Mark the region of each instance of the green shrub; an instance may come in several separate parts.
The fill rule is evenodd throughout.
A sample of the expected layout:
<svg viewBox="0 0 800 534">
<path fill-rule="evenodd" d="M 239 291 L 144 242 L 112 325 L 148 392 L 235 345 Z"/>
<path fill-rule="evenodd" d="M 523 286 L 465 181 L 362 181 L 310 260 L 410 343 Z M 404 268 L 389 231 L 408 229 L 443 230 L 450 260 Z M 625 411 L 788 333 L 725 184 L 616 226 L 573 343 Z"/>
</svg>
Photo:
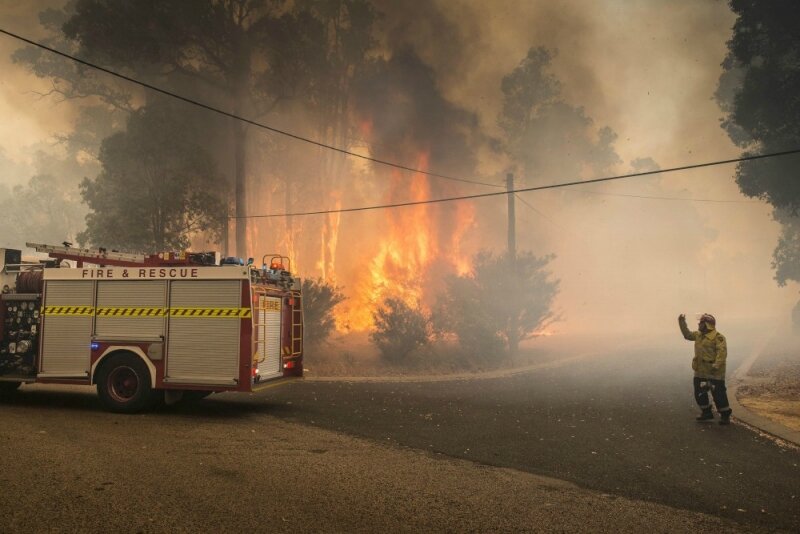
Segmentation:
<svg viewBox="0 0 800 534">
<path fill-rule="evenodd" d="M 472 274 L 460 276 L 452 275 L 445 280 L 445 287 L 436 304 L 432 318 L 437 334 L 455 334 L 462 348 L 487 360 L 499 353 L 516 353 L 520 341 L 531 338 L 536 331 L 555 319 L 551 310 L 553 300 L 558 290 L 558 281 L 552 279 L 546 268 L 553 256 L 537 257 L 530 253 L 521 253 L 513 264 L 507 255 L 494 255 L 488 251 L 475 255 Z"/>
<path fill-rule="evenodd" d="M 407 359 L 412 352 L 429 343 L 431 334 L 429 319 L 419 310 L 412 308 L 400 299 L 388 298 L 382 304 L 373 314 L 375 329 L 370 335 L 370 340 L 376 345 L 384 359 L 393 363 L 399 363 Z"/>
<path fill-rule="evenodd" d="M 335 327 L 334 308 L 346 298 L 337 287 L 320 279 L 303 279 L 302 286 L 304 321 L 304 340 L 307 345 L 314 345 L 320 343 L 329 337 Z"/>
</svg>

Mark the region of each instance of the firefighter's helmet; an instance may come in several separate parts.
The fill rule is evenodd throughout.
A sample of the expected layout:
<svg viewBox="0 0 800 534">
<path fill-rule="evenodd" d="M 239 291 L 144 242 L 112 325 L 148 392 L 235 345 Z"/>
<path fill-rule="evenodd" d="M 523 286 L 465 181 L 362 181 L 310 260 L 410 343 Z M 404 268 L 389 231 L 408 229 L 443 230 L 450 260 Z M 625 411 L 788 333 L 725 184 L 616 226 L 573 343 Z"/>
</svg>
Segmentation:
<svg viewBox="0 0 800 534">
<path fill-rule="evenodd" d="M 716 325 L 716 320 L 714 316 L 710 314 L 706 313 L 700 317 L 699 321 L 701 322 L 705 322 L 707 325 L 714 326 Z"/>
</svg>

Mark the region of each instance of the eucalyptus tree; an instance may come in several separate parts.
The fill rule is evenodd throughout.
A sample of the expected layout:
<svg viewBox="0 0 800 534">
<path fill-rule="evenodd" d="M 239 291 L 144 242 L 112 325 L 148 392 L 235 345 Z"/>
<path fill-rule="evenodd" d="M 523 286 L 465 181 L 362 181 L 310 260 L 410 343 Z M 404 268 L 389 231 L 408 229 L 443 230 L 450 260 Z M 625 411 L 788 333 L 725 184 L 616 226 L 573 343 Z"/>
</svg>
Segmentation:
<svg viewBox="0 0 800 534">
<path fill-rule="evenodd" d="M 732 0 L 729 5 L 737 16 L 716 95 L 718 103 L 725 114 L 721 124 L 731 139 L 746 155 L 795 149 L 800 147 L 800 45 L 800 4 L 791 0 L 772 1 L 768 7 L 754 0 Z M 782 226 L 782 233 L 773 256 L 776 281 L 783 286 L 788 280 L 800 281 L 800 238 L 798 214 L 800 207 L 800 155 L 743 162 L 736 168 L 736 181 L 743 194 L 767 201 L 775 208 L 775 218 Z"/>
<path fill-rule="evenodd" d="M 285 0 L 145 0 L 130 2 L 123 0 L 76 0 L 61 11 L 51 10 L 42 13 L 61 30 L 53 39 L 82 58 L 167 88 L 237 115 L 260 119 L 275 111 L 282 103 L 301 94 L 317 81 L 313 75 L 313 64 L 325 49 L 321 24 L 308 12 Z M 124 109 L 133 110 L 150 97 L 81 66 L 70 65 L 34 50 L 25 49 L 18 53 L 18 59 L 25 62 L 39 75 L 53 78 L 58 92 L 68 98 L 95 97 Z M 216 129 L 225 128 L 229 137 L 236 243 L 237 254 L 246 254 L 246 208 L 248 192 L 247 144 L 249 129 L 244 122 L 208 115 L 209 136 Z"/>
</svg>

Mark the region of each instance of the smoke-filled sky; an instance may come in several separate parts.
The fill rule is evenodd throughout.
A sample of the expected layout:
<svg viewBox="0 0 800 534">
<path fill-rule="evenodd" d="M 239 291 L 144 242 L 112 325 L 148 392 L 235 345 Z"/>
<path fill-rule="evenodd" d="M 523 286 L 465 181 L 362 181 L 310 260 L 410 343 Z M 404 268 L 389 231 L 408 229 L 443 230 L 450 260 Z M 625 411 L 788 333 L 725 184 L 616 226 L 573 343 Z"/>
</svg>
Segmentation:
<svg viewBox="0 0 800 534">
<path fill-rule="evenodd" d="M 735 157 L 740 153 L 718 124 L 722 114 L 713 98 L 734 19 L 725 2 L 708 0 L 518 0 L 450 0 L 407 2 L 381 0 L 380 44 L 386 51 L 412 50 L 431 70 L 440 95 L 455 107 L 474 115 L 487 136 L 498 135 L 497 118 L 501 105 L 500 80 L 516 67 L 533 45 L 558 51 L 551 68 L 562 84 L 562 94 L 569 105 L 582 106 L 596 129 L 607 125 L 619 135 L 613 146 L 622 161 L 613 171 L 631 172 L 634 159 L 650 158 L 661 168 Z M 726 323 L 786 316 L 797 299 L 797 286 L 777 287 L 770 264 L 779 229 L 767 204 L 669 201 L 612 195 L 635 195 L 744 201 L 733 179 L 733 165 L 709 169 L 522 196 L 539 212 L 517 203 L 519 248 L 556 256 L 551 268 L 562 283 L 556 307 L 564 319 L 553 327 L 557 332 L 666 328 L 678 313 L 714 312 L 723 333 Z M 47 92 L 49 85 L 11 62 L 9 55 L 19 44 L 0 36 L 0 160 L 3 170 L 0 182 L 10 186 L 28 179 L 36 147 L 69 130 L 76 114 L 71 104 L 37 96 L 34 91 Z M 62 4 L 58 1 L 19 2 L 0 0 L 0 26 L 36 38 L 43 36 L 36 15 L 45 6 Z M 487 221 L 474 220 L 468 232 L 478 236 L 469 247 L 503 249 L 505 201 L 487 200 L 499 215 Z M 475 171 L 481 179 L 501 180 L 507 163 L 483 146 L 476 156 Z M 368 233 L 376 218 L 345 214 L 341 232 Z M 568 175 L 518 177 L 521 182 L 549 183 L 576 179 Z M 354 268 L 343 268 L 336 282 L 351 288 L 348 277 Z M 355 263 L 356 254 L 346 249 L 339 254 Z M 452 168 L 433 168 L 437 173 L 456 173 Z M 312 265 L 299 270 L 315 276 Z M 378 204 L 384 197 L 362 199 Z M 479 218 L 484 209 L 471 212 Z"/>
<path fill-rule="evenodd" d="M 632 160 L 650 157 L 662 168 L 738 156 L 738 150 L 719 126 L 721 112 L 713 99 L 734 17 L 725 2 L 658 0 L 479 2 L 456 0 L 432 3 L 436 6 L 411 11 L 386 1 L 390 39 L 407 40 L 436 71 L 446 97 L 468 109 L 477 110 L 486 129 L 494 127 L 500 106 L 499 81 L 520 62 L 531 45 L 558 49 L 553 66 L 568 102 L 584 107 L 597 126 L 609 125 L 619 136 L 614 147 L 624 163 L 615 170 L 630 173 Z M 677 202 L 586 194 L 581 191 L 707 199 L 744 200 L 732 178 L 733 165 L 706 170 L 624 181 L 602 187 L 584 186 L 569 192 L 534 193 L 523 196 L 548 218 L 521 205 L 517 207 L 519 231 L 537 253 L 552 252 L 557 255 L 554 267 L 562 281 L 559 303 L 565 319 L 560 329 L 657 329 L 681 310 L 691 314 L 708 310 L 718 315 L 721 330 L 726 317 L 744 320 L 785 315 L 798 299 L 796 287 L 777 288 L 769 262 L 780 228 L 771 219 L 769 206 L 759 203 Z M 570 176 L 555 176 L 540 180 L 546 183 L 574 179 Z M 488 173 L 503 171 L 488 165 L 482 170 Z"/>
<path fill-rule="evenodd" d="M 0 163 L 3 169 L 3 175 L 0 180 L 5 185 L 17 185 L 27 180 L 34 171 L 35 151 L 44 144 L 53 145 L 53 136 L 69 131 L 76 113 L 74 107 L 67 104 L 58 106 L 53 99 L 40 97 L 51 89 L 51 84 L 46 80 L 39 79 L 28 71 L 14 64 L 11 59 L 11 54 L 20 47 L 20 43 L 4 36 L 0 41 L 0 113 L 3 119 L 0 123 Z M 47 7 L 58 6 L 63 2 L 47 0 L 35 0 L 28 2 L 16 2 L 12 0 L 0 0 L 0 23 L 4 28 L 30 36 L 35 39 L 44 37 L 45 33 L 39 24 L 38 13 Z"/>
</svg>

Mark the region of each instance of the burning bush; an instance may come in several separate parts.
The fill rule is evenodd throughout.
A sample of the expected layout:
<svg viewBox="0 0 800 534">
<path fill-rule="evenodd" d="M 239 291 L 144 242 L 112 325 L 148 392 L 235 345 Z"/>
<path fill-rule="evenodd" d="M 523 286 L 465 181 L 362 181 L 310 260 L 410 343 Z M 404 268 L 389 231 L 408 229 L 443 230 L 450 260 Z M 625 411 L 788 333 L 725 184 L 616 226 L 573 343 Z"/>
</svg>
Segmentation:
<svg viewBox="0 0 800 534">
<path fill-rule="evenodd" d="M 404 360 L 415 350 L 427 344 L 430 340 L 430 322 L 422 311 L 412 308 L 400 299 L 394 298 L 387 298 L 373 314 L 375 329 L 370 335 L 370 339 L 379 349 L 384 359 L 394 363 L 398 363 Z"/>
<path fill-rule="evenodd" d="M 541 329 L 554 319 L 551 309 L 552 302 L 558 290 L 558 281 L 552 279 L 546 268 L 553 256 L 537 257 L 530 253 L 522 253 L 513 263 L 507 255 L 496 256 L 485 251 L 475 255 L 473 273 L 461 276 L 451 275 L 445 280 L 445 290 L 438 300 L 433 315 L 434 324 L 438 333 L 453 334 L 458 338 L 461 348 L 485 359 L 505 350 L 514 354 L 520 341 L 534 337 L 536 331 Z"/>
<path fill-rule="evenodd" d="M 328 338 L 335 326 L 334 308 L 346 298 L 337 287 L 320 279 L 304 279 L 302 285 L 304 320 L 304 341 L 310 345 L 316 345 Z"/>
</svg>

